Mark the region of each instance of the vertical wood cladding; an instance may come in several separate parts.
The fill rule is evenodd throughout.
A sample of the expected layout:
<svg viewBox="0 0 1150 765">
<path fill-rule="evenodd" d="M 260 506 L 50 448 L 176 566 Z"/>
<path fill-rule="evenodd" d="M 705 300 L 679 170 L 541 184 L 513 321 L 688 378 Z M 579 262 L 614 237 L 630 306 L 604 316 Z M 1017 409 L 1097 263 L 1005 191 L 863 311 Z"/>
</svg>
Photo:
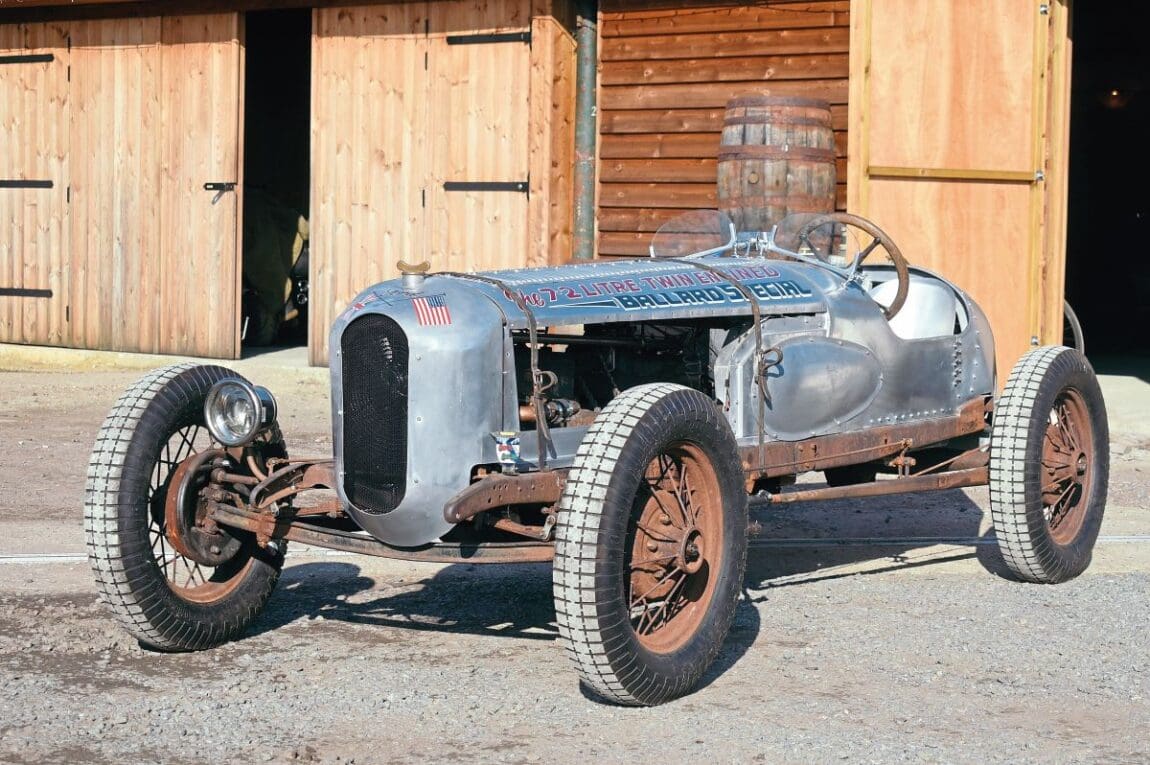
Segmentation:
<svg viewBox="0 0 1150 765">
<path fill-rule="evenodd" d="M 0 190 L 0 287 L 20 290 L 0 296 L 0 341 L 99 349 L 233 358 L 238 355 L 239 273 L 237 269 L 238 191 L 214 201 L 202 185 L 208 181 L 238 182 L 242 55 L 239 14 L 225 13 L 0 25 L 0 57 L 19 57 L 0 69 L 0 179 L 49 180 L 52 185 Z"/>
<path fill-rule="evenodd" d="M 849 4 L 846 0 L 693 6 L 681 3 L 602 0 L 600 15 L 598 245 L 599 256 L 645 255 L 651 234 L 663 223 L 685 209 L 716 207 L 717 155 L 727 100 L 750 94 L 823 98 L 831 104 L 835 135 L 838 180 L 837 207 L 845 210 L 848 78 Z"/>
</svg>

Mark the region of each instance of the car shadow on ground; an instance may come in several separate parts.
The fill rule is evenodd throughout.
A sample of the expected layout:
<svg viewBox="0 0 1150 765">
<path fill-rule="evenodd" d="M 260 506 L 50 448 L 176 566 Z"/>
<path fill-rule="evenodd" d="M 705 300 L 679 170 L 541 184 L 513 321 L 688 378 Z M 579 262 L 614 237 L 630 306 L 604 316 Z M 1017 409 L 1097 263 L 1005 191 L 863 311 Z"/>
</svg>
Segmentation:
<svg viewBox="0 0 1150 765">
<path fill-rule="evenodd" d="M 986 511 L 961 489 L 863 499 L 846 499 L 790 505 L 774 505 L 752 501 L 750 516 L 754 531 L 749 544 L 746 586 L 751 599 L 764 598 L 770 589 L 848 577 L 927 567 L 964 560 L 977 560 L 984 569 L 998 576 L 1007 572 L 996 545 L 993 529 L 983 530 Z"/>
<path fill-rule="evenodd" d="M 801 505 L 768 506 L 753 502 L 750 517 L 760 530 L 751 540 L 743 594 L 737 607 L 734 623 L 721 652 L 701 682 L 704 687 L 729 670 L 756 641 L 760 631 L 759 602 L 769 600 L 772 588 L 798 586 L 852 576 L 866 576 L 975 559 L 992 574 L 1006 574 L 991 530 L 980 535 L 984 511 L 960 490 L 867 500 L 841 500 Z M 379 580 L 365 574 L 353 559 L 289 564 L 270 604 L 249 632 L 249 637 L 279 629 L 294 622 L 319 620 L 404 630 L 550 641 L 557 637 L 549 564 L 450 565 L 427 577 L 413 577 Z"/>
<path fill-rule="evenodd" d="M 382 582 L 364 575 L 355 563 L 323 561 L 286 567 L 279 588 L 248 635 L 274 630 L 298 620 L 322 619 L 419 631 L 511 637 L 550 641 L 556 636 L 549 564 L 518 564 L 496 565 L 458 564 L 445 567 L 429 577 Z"/>
</svg>

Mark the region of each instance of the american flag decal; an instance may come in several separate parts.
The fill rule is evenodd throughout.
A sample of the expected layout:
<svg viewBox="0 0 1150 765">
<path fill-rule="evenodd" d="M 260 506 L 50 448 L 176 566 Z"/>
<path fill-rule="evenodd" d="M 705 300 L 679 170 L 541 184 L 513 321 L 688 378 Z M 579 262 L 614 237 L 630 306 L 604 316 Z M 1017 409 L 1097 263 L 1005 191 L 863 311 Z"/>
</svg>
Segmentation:
<svg viewBox="0 0 1150 765">
<path fill-rule="evenodd" d="M 421 326 L 436 325 L 452 325 L 451 315 L 444 295 L 434 295 L 432 296 L 414 298 L 413 303 L 418 322 Z"/>
</svg>

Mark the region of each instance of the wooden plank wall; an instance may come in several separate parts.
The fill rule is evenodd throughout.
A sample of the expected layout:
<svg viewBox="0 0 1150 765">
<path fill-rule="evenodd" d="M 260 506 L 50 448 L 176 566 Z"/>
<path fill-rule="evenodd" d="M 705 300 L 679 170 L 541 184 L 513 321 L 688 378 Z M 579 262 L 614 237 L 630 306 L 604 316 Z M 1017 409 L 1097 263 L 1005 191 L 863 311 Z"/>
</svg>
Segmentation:
<svg viewBox="0 0 1150 765">
<path fill-rule="evenodd" d="M 68 292 L 66 198 L 68 182 L 68 148 L 67 29 L 62 25 L 48 23 L 0 26 L 0 56 L 53 55 L 53 61 L 3 64 L 0 73 L 0 180 L 52 181 L 52 188 L 0 188 L 0 288 L 51 290 L 52 297 L 0 296 L 0 342 L 20 342 L 56 345 L 67 344 L 67 298 Z"/>
<path fill-rule="evenodd" d="M 531 43 L 529 166 L 530 180 L 527 261 L 528 266 L 562 263 L 570 259 L 573 245 L 573 222 L 574 188 L 573 184 L 576 75 L 575 15 L 572 3 L 567 0 L 532 0 Z"/>
<path fill-rule="evenodd" d="M 660 0 L 603 0 L 600 7 L 598 250 L 599 256 L 644 256 L 653 230 L 684 210 L 716 207 L 717 154 L 725 104 L 733 97 L 752 94 L 817 97 L 832 105 L 838 161 L 838 209 L 845 209 L 846 187 L 849 15 L 848 0 L 692 6 Z"/>
</svg>

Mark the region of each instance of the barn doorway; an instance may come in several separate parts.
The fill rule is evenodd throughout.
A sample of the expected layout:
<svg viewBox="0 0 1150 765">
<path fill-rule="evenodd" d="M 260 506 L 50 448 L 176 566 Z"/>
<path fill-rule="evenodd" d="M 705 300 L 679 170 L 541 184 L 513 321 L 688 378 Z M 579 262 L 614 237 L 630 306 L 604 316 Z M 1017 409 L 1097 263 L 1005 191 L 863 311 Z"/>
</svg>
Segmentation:
<svg viewBox="0 0 1150 765">
<path fill-rule="evenodd" d="M 304 8 L 246 13 L 245 44 L 243 271 L 242 329 L 244 349 L 273 345 L 306 345 L 308 316 L 307 280 L 310 167 L 311 10 Z"/>
<path fill-rule="evenodd" d="M 1144 150 L 1145 137 L 1150 134 L 1150 49 L 1142 39 L 1150 19 L 1150 5 L 1142 3 L 1096 3 L 1080 0 L 1074 3 L 1072 22 L 1073 64 L 1066 295 L 1082 322 L 1087 354 L 1094 360 L 1098 355 L 1150 356 L 1150 258 L 1146 255 L 1150 236 L 1150 154 Z"/>
</svg>

